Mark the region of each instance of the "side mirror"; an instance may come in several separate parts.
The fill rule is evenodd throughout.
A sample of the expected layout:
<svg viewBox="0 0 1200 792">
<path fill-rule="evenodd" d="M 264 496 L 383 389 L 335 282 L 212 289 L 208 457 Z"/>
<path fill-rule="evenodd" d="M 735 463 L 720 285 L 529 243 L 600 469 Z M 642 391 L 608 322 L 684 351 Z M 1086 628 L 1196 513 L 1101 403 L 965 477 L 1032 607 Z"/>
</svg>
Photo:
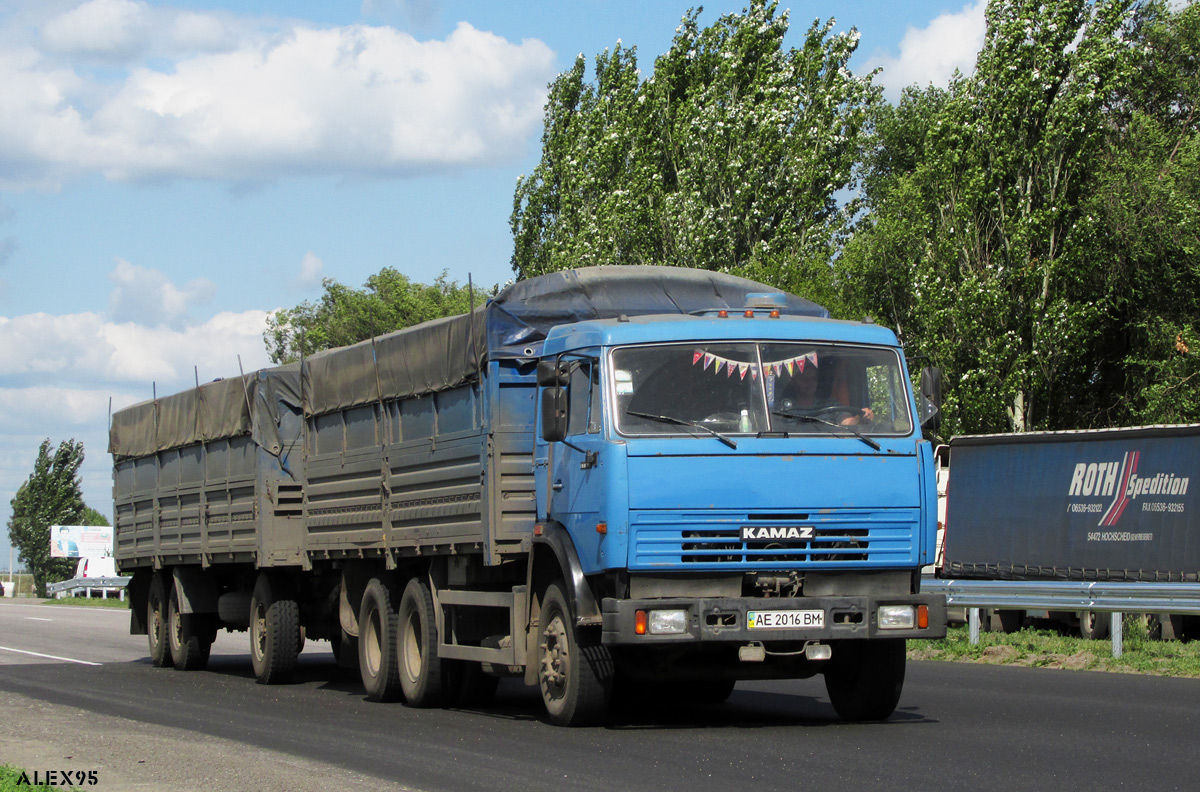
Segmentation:
<svg viewBox="0 0 1200 792">
<path fill-rule="evenodd" d="M 568 384 L 570 369 L 569 364 L 558 360 L 540 360 L 537 364 L 537 385 L 542 387 L 553 386 L 564 386 Z"/>
<path fill-rule="evenodd" d="M 936 433 L 940 426 L 942 398 L 942 371 L 935 367 L 927 367 L 922 370 L 920 377 L 920 388 L 918 408 L 920 413 L 920 427 L 925 432 Z"/>
<path fill-rule="evenodd" d="M 566 438 L 568 423 L 568 401 L 566 388 L 560 387 L 545 387 L 541 396 L 541 418 L 542 438 L 548 442 L 561 442 Z M 541 373 L 541 363 L 539 363 L 539 378 Z"/>
</svg>

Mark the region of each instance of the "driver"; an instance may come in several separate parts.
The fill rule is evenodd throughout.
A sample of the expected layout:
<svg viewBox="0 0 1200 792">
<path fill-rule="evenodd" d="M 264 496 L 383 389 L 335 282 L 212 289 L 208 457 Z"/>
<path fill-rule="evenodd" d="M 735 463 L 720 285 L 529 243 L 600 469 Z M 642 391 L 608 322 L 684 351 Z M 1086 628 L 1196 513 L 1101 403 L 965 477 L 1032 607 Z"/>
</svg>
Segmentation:
<svg viewBox="0 0 1200 792">
<path fill-rule="evenodd" d="M 802 414 L 811 415 L 821 411 L 835 412 L 837 408 L 842 408 L 841 412 L 846 413 L 836 422 L 842 425 L 868 425 L 874 421 L 875 415 L 869 407 L 858 409 L 848 406 L 842 401 L 832 398 L 818 398 L 819 373 L 815 367 L 810 366 L 801 371 L 796 372 L 792 377 L 790 398 L 784 399 L 781 405 L 785 410 L 794 411 Z"/>
</svg>

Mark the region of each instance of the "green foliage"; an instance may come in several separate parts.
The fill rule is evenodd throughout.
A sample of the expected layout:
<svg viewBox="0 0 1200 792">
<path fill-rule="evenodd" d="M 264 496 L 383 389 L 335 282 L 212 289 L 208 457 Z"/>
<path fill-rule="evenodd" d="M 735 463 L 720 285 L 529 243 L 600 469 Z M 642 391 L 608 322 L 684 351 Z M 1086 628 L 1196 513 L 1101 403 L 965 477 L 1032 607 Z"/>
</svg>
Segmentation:
<svg viewBox="0 0 1200 792">
<path fill-rule="evenodd" d="M 41 445 L 31 475 L 18 489 L 11 501 L 11 515 L 8 526 L 10 540 L 32 573 L 37 595 L 44 597 L 46 584 L 70 578 L 76 563 L 73 559 L 51 559 L 50 526 L 55 525 L 79 525 L 84 517 L 86 507 L 82 499 L 78 471 L 84 459 L 83 445 L 73 439 L 61 443 L 52 452 L 50 440 L 46 438 Z"/>
<path fill-rule="evenodd" d="M 348 345 L 433 319 L 467 313 L 472 305 L 471 288 L 448 279 L 445 271 L 431 284 L 416 283 L 392 268 L 386 268 L 369 277 L 363 289 L 352 289 L 330 278 L 323 281 L 324 293 L 318 302 L 305 301 L 294 308 L 280 310 L 268 316 L 264 339 L 271 360 L 277 363 L 287 363 L 321 350 Z M 474 304 L 478 305 L 498 290 L 494 285 L 489 292 L 475 288 Z"/>
<path fill-rule="evenodd" d="M 726 271 L 762 279 L 820 301 L 836 300 L 829 264 L 856 205 L 839 206 L 834 194 L 849 186 L 869 108 L 879 101 L 879 89 L 846 69 L 859 35 L 830 35 L 833 21 L 812 23 L 800 48 L 783 48 L 790 21 L 774 2 L 754 0 L 742 15 L 725 15 L 708 28 L 699 27 L 697 9 L 685 15 L 669 51 L 655 60 L 654 75 L 642 81 L 634 48 L 617 47 L 596 57 L 594 82 L 586 82 L 584 57 L 551 84 L 545 117 L 542 158 L 534 173 L 518 180 L 511 223 L 514 236 L 513 269 L 522 278 L 562 269 L 600 264 L 664 264 Z"/>
<path fill-rule="evenodd" d="M 1054 630 L 1025 628 L 1015 633 L 981 633 L 978 645 L 970 645 L 968 627 L 951 627 L 945 639 L 934 641 L 909 641 L 909 659 L 985 663 L 1047 668 L 1117 672 L 1182 677 L 1200 677 L 1200 643 L 1154 640 L 1149 637 L 1145 623 L 1133 614 L 1126 614 L 1122 658 L 1112 658 L 1110 640 L 1089 640 L 1062 634 Z"/>
<path fill-rule="evenodd" d="M 1200 418 L 1197 362 L 1189 340 L 1197 338 L 1197 254 L 1196 65 L 1195 5 L 1176 14 L 1157 2 L 1135 8 L 1131 0 L 992 0 L 987 11 L 988 32 L 973 75 L 955 78 L 947 89 L 908 90 L 897 106 L 880 108 L 873 117 L 873 145 L 864 160 L 862 182 L 868 210 L 836 265 L 849 302 L 897 327 L 910 349 L 929 355 L 946 372 L 946 433 L 1075 428 Z"/>
</svg>

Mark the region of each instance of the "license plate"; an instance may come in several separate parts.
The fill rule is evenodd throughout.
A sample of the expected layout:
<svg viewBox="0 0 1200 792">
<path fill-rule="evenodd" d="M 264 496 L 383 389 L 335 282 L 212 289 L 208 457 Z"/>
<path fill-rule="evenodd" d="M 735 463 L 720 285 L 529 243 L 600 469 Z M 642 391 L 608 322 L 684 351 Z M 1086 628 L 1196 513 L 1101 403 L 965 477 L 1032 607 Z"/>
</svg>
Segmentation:
<svg viewBox="0 0 1200 792">
<path fill-rule="evenodd" d="M 824 610 L 806 610 L 800 611 L 792 610 L 790 611 L 748 611 L 748 629 L 754 630 L 765 629 L 781 629 L 824 628 Z"/>
</svg>

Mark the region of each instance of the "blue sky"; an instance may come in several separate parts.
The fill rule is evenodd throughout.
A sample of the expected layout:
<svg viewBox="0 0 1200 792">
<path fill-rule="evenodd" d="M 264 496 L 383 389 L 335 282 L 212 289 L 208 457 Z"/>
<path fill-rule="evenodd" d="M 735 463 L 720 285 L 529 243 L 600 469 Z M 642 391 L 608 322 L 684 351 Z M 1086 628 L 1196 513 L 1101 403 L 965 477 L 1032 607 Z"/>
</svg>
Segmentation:
<svg viewBox="0 0 1200 792">
<path fill-rule="evenodd" d="M 691 3 L 668 0 L 529 0 L 519 3 L 424 0 L 366 0 L 362 2 L 142 2 L 138 0 L 0 0 L 0 299 L 0 525 L 8 525 L 10 499 L 31 470 L 40 440 L 80 439 L 85 444 L 84 494 L 88 504 L 111 517 L 111 479 L 106 444 L 107 411 L 193 383 L 238 372 L 238 355 L 247 370 L 268 364 L 261 337 L 267 312 L 318 297 L 323 276 L 356 286 L 386 265 L 426 283 L 447 270 L 451 278 L 490 287 L 511 278 L 509 219 L 515 180 L 538 162 L 545 85 L 582 53 L 590 57 L 619 41 L 636 49 L 647 76 Z M 862 34 L 853 70 L 879 69 L 888 97 L 910 83 L 945 85 L 955 67 L 969 73 L 983 35 L 983 3 L 850 0 L 838 3 L 788 2 L 794 45 L 814 19 L 835 17 L 839 32 L 854 27 Z M 705 2 L 702 25 L 743 8 L 744 2 Z M 7 531 L 0 529 L 0 571 L 8 567 Z"/>
</svg>

